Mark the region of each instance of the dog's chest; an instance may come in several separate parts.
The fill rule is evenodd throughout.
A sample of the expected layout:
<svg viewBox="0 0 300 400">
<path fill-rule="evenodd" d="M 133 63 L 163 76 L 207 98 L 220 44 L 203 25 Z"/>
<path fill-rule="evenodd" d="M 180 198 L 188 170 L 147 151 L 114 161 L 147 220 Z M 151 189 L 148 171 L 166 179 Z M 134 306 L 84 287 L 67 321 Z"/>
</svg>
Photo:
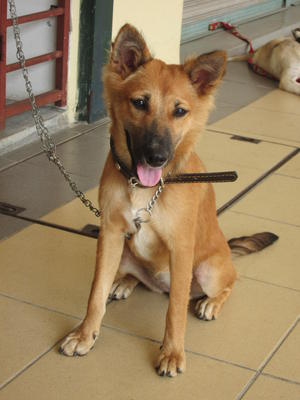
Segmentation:
<svg viewBox="0 0 300 400">
<path fill-rule="evenodd" d="M 159 244 L 157 239 L 158 239 L 155 233 L 149 226 L 145 226 L 142 224 L 141 228 L 133 236 L 130 242 L 130 246 L 134 252 L 139 258 L 143 259 L 148 262 L 153 262 L 155 257 L 156 250 Z"/>
<path fill-rule="evenodd" d="M 128 241 L 129 246 L 133 252 L 140 258 L 148 262 L 153 262 L 160 251 L 162 244 L 156 229 L 154 229 L 154 225 L 157 229 L 157 210 L 154 209 L 151 217 L 145 210 L 149 200 L 149 190 L 147 194 L 142 193 L 138 194 L 134 193 L 131 197 L 131 203 L 124 215 L 128 225 L 128 231 L 130 239 Z M 157 205 L 156 203 L 155 208 L 159 207 L 159 200 Z"/>
</svg>

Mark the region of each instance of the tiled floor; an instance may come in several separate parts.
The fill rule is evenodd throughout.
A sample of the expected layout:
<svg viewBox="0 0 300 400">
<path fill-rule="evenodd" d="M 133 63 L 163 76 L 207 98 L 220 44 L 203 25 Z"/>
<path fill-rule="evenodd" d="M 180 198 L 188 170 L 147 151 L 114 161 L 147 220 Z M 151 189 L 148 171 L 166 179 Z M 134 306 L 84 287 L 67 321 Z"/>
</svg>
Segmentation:
<svg viewBox="0 0 300 400">
<path fill-rule="evenodd" d="M 33 152 L 28 148 L 5 157 L 19 164 L 5 164 L 0 175 L 1 194 L 0 200 L 27 208 L 19 215 L 26 220 L 0 214 L 0 316 L 0 400 L 65 399 L 192 399 L 219 400 L 244 399 L 250 400 L 281 399 L 295 400 L 300 398 L 300 304 L 299 235 L 300 231 L 299 208 L 299 154 L 276 170 L 221 214 L 219 221 L 227 238 L 260 231 L 271 231 L 279 235 L 279 241 L 261 253 L 233 259 L 239 276 L 231 297 L 218 320 L 210 323 L 194 318 L 192 303 L 189 311 L 185 348 L 186 346 L 188 368 L 186 373 L 174 379 L 163 379 L 157 376 L 153 367 L 163 335 L 168 298 L 139 287 L 126 301 L 114 302 L 108 306 L 101 337 L 88 357 L 71 359 L 58 355 L 58 342 L 80 322 L 84 315 L 94 268 L 96 239 L 78 234 L 85 224 L 97 224 L 97 219 L 76 200 L 72 200 L 72 194 L 53 166 L 34 148 Z M 216 122 L 208 126 L 197 146 L 197 151 L 210 171 L 232 169 L 239 171 L 239 180 L 233 184 L 216 184 L 217 206 L 221 207 L 262 176 L 299 146 L 299 98 L 277 90 L 269 82 L 259 87 L 257 77 L 252 79 L 243 64 L 231 64 L 228 78 L 217 101 L 217 110 L 213 118 Z M 97 184 L 108 148 L 108 134 L 106 125 L 89 129 L 76 127 L 78 134 L 65 132 L 66 141 L 57 148 L 67 167 L 93 202 L 97 200 Z M 261 139 L 258 143 L 236 140 L 233 135 Z M 218 104 L 223 104 L 227 111 L 224 120 L 224 109 L 218 110 Z M 56 224 L 75 231 L 69 232 L 57 228 Z M 232 89 L 234 100 L 225 95 Z M 30 224 L 26 218 L 37 221 Z M 284 124 L 285 131 L 278 129 Z"/>
<path fill-rule="evenodd" d="M 300 140 L 299 134 L 300 118 L 300 96 L 284 93 L 281 101 L 285 103 L 287 97 L 289 102 L 284 107 L 280 107 L 280 103 L 277 98 L 282 96 L 280 91 L 280 95 L 271 93 L 264 98 L 258 100 L 246 107 L 213 124 L 209 127 L 211 130 L 256 138 L 271 142 L 293 146 L 299 146 Z M 290 102 L 294 105 L 290 108 L 289 106 Z M 277 117 L 280 113 L 280 118 Z"/>
</svg>

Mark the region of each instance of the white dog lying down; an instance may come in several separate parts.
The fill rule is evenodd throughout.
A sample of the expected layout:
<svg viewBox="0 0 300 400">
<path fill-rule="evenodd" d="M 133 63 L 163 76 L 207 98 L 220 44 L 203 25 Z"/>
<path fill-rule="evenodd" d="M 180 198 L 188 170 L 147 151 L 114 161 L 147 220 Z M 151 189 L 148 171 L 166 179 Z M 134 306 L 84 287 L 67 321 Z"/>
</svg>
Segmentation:
<svg viewBox="0 0 300 400">
<path fill-rule="evenodd" d="M 240 61 L 252 58 L 254 64 L 261 68 L 269 74 L 270 74 L 275 78 L 279 80 L 279 88 L 286 91 L 300 95 L 300 43 L 291 38 L 278 38 L 280 39 L 275 39 L 267 43 L 255 51 L 254 55 L 246 55 L 241 57 L 237 56 L 230 59 L 227 61 Z"/>
</svg>

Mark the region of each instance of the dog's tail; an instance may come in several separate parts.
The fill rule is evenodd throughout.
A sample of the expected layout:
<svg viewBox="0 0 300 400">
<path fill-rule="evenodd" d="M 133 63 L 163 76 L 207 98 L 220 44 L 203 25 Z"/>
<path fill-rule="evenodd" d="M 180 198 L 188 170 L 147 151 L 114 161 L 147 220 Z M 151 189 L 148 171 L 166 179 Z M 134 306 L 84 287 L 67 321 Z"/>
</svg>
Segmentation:
<svg viewBox="0 0 300 400">
<path fill-rule="evenodd" d="M 247 54 L 243 55 L 229 57 L 227 58 L 227 62 L 238 61 L 248 61 L 249 57 L 249 55 Z"/>
<path fill-rule="evenodd" d="M 245 236 L 237 238 L 233 238 L 228 241 L 228 244 L 231 249 L 233 254 L 241 255 L 245 255 L 260 251 L 274 243 L 279 237 L 273 233 L 267 232 L 262 232 L 249 236 Z"/>
</svg>

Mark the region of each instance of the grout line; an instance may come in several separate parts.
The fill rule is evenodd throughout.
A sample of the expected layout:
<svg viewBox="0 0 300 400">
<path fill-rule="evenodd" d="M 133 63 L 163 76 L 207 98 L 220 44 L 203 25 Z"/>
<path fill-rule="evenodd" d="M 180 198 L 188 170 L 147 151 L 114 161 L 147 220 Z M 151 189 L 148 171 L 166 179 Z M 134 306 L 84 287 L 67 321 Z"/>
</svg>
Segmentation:
<svg viewBox="0 0 300 400">
<path fill-rule="evenodd" d="M 300 180 L 300 177 L 286 174 L 280 173 L 276 173 L 276 175 L 284 177 L 288 177 L 293 179 Z"/>
<path fill-rule="evenodd" d="M 263 110 L 271 113 L 278 114 L 278 113 L 283 114 L 287 114 L 289 116 L 296 116 L 300 117 L 300 114 L 298 113 L 284 111 L 272 110 L 268 108 L 266 108 L 262 106 L 253 105 L 253 103 L 259 100 L 260 100 L 260 98 L 251 103 L 249 103 L 249 105 L 251 104 L 251 108 L 254 108 L 256 110 Z"/>
<path fill-rule="evenodd" d="M 83 136 L 92 132 L 98 128 L 104 126 L 108 124 L 110 120 L 108 117 L 104 117 L 106 118 L 101 119 L 97 125 L 92 127 L 87 127 L 87 129 L 80 132 L 71 137 L 62 140 L 57 142 L 56 145 L 57 147 L 62 145 L 68 142 L 78 138 L 78 137 Z M 35 153 L 19 160 L 14 160 L 10 159 L 7 155 L 2 155 L 6 158 L 12 161 L 14 163 L 7 166 L 8 167 L 3 167 L 0 171 L 1 172 L 5 171 L 22 163 L 38 156 L 44 153 L 43 149 L 36 151 L 33 152 Z M 70 128 L 72 129 L 72 127 L 67 127 L 62 129 L 63 130 Z M 55 135 L 51 135 L 52 138 L 55 139 Z M 33 142 L 36 143 L 37 141 Z"/>
<path fill-rule="evenodd" d="M 230 210 L 230 212 L 241 215 L 245 215 L 251 217 L 260 219 L 272 222 L 279 224 L 285 225 L 298 228 L 300 227 L 300 225 L 288 223 L 280 220 L 276 220 L 269 218 L 264 217 L 252 214 L 247 213 L 234 210 Z"/>
<path fill-rule="evenodd" d="M 239 277 L 243 277 L 241 278 L 251 280 L 253 281 L 262 283 L 273 286 L 274 287 L 290 290 L 299 293 L 300 291 L 300 289 L 297 289 L 285 286 L 280 285 L 270 282 L 263 280 L 250 277 L 245 275 L 239 274 Z"/>
<path fill-rule="evenodd" d="M 257 99 L 252 101 L 245 106 L 242 106 L 243 108 L 248 106 L 268 95 L 270 93 L 277 89 L 277 87 L 271 86 L 266 85 L 268 84 L 264 84 L 265 80 L 262 80 L 261 84 L 260 82 L 244 81 L 240 78 L 236 78 L 229 76 L 225 75 L 222 81 L 224 82 L 241 84 L 250 85 L 257 87 L 260 89 L 264 89 L 269 90 L 269 93 L 264 94 L 259 96 Z M 296 114 L 294 115 L 298 115 L 300 114 Z"/>
<path fill-rule="evenodd" d="M 274 165 L 271 169 L 268 170 L 253 182 L 236 195 L 217 210 L 217 215 L 219 215 L 229 208 L 235 203 L 247 194 L 253 189 L 261 182 L 287 162 L 291 159 L 297 154 L 299 153 L 300 149 L 300 148 L 296 148 L 290 153 L 280 161 Z"/>
<path fill-rule="evenodd" d="M 261 365 L 253 377 L 249 381 L 241 392 L 237 397 L 236 400 L 241 400 L 249 390 L 251 387 L 262 373 L 267 364 L 268 364 L 275 354 L 286 340 L 297 325 L 300 319 L 300 317 L 298 317 L 291 326 L 288 330 L 279 341 L 277 345 L 274 348 L 269 355 Z"/>
<path fill-rule="evenodd" d="M 216 357 L 205 354 L 185 348 L 185 352 L 191 354 L 205 358 L 225 364 L 231 365 L 237 367 L 248 370 L 254 372 L 256 372 L 256 370 L 252 368 L 233 362 L 226 360 L 221 359 Z M 161 341 L 146 336 L 140 335 L 137 334 L 117 327 L 109 326 L 111 325 L 102 324 L 103 327 L 107 328 L 125 335 L 149 341 L 153 343 L 160 344 L 161 344 Z"/>
<path fill-rule="evenodd" d="M 19 303 L 23 303 L 27 305 L 41 309 L 47 311 L 56 313 L 61 315 L 65 317 L 71 318 L 82 321 L 82 318 L 54 309 L 44 306 L 22 299 L 20 299 L 2 292 L 0 292 L 0 296 L 4 297 Z"/>
<path fill-rule="evenodd" d="M 267 373 L 263 373 L 260 375 L 272 378 L 278 380 L 293 384 L 300 385 L 300 382 L 291 380 L 289 379 L 277 376 Z"/>
<path fill-rule="evenodd" d="M 291 148 L 300 148 L 296 145 L 277 142 L 271 140 L 267 140 L 266 141 L 265 136 L 262 136 L 258 135 L 258 137 L 252 137 L 248 135 L 246 136 L 251 138 L 260 140 L 262 142 L 268 143 Z M 239 133 L 235 132 L 227 132 L 217 129 L 210 128 L 210 125 L 205 128 L 206 130 L 214 133 L 217 133 L 229 136 L 239 135 Z M 212 125 L 215 123 L 211 124 Z"/>
<path fill-rule="evenodd" d="M 231 361 L 220 359 L 216 357 L 201 353 L 186 349 L 185 350 L 186 352 L 194 355 L 209 359 L 215 361 L 225 364 L 240 368 L 244 369 L 249 371 L 256 372 L 256 370 L 252 368 L 236 363 Z"/>
<path fill-rule="evenodd" d="M 10 383 L 16 379 L 25 372 L 29 369 L 41 359 L 57 346 L 68 334 L 66 334 L 61 338 L 52 346 L 33 360 L 23 368 L 17 372 L 14 376 L 8 379 L 7 381 L 0 385 L 0 391 L 10 384 Z M 77 325 L 74 329 L 76 329 Z"/>
</svg>

